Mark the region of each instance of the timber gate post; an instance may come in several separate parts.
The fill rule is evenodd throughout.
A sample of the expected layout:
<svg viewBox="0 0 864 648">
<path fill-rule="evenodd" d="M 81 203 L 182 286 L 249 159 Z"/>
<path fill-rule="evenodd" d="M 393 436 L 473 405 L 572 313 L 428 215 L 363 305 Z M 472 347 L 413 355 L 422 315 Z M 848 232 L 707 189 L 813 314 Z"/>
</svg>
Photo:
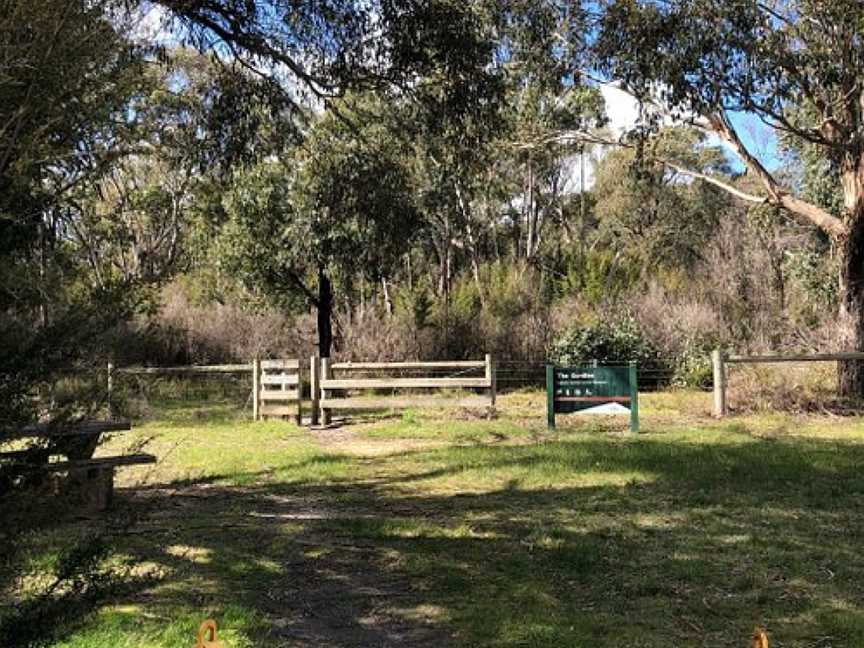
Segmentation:
<svg viewBox="0 0 864 648">
<path fill-rule="evenodd" d="M 311 411 L 311 425 L 318 425 L 319 421 L 320 393 L 321 361 L 317 354 L 311 357 L 310 362 L 310 389 Z"/>
<path fill-rule="evenodd" d="M 329 357 L 321 358 L 320 367 L 321 367 L 320 378 L 322 385 L 322 389 L 320 391 L 320 421 L 322 425 L 329 425 L 331 422 L 331 411 L 326 408 L 327 390 L 323 385 L 325 382 L 331 379 L 331 361 Z"/>
<path fill-rule="evenodd" d="M 712 353 L 713 385 L 713 413 L 716 418 L 722 418 L 727 415 L 725 358 L 724 353 L 719 349 L 715 349 Z"/>
<path fill-rule="evenodd" d="M 260 381 L 261 377 L 261 361 L 257 357 L 253 360 L 252 367 L 252 390 L 253 420 L 257 421 L 261 419 L 260 406 L 260 399 L 261 385 Z"/>
</svg>

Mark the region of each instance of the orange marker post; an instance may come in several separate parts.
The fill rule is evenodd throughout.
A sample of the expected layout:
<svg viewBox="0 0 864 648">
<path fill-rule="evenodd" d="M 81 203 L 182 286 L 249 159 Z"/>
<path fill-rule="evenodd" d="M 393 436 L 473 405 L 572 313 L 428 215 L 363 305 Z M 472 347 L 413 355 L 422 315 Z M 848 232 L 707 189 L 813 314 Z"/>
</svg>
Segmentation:
<svg viewBox="0 0 864 648">
<path fill-rule="evenodd" d="M 207 619 L 201 623 L 197 632 L 197 641 L 193 648 L 224 648 L 223 644 L 217 640 L 217 633 L 215 620 Z"/>
</svg>

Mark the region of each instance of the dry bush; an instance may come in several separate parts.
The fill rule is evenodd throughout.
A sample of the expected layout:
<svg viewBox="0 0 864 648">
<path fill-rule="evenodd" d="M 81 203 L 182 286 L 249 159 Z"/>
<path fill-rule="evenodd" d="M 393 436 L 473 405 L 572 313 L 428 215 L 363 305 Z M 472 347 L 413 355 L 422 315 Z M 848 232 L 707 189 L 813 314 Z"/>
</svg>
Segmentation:
<svg viewBox="0 0 864 648">
<path fill-rule="evenodd" d="M 627 301 L 631 308 L 632 314 L 651 341 L 665 357 L 671 358 L 680 354 L 691 341 L 707 344 L 721 344 L 727 339 L 722 326 L 722 318 L 710 301 L 699 299 L 697 295 L 672 293 L 656 282 L 651 282 L 647 289 L 631 296 Z"/>
<path fill-rule="evenodd" d="M 718 317 L 719 326 L 724 338 L 734 342 L 737 346 L 749 349 L 762 348 L 780 349 L 788 335 L 784 312 L 783 295 L 779 280 L 774 274 L 775 258 L 750 228 L 734 219 L 722 221 L 715 235 L 704 250 L 704 264 L 696 280 L 691 287 L 700 301 L 710 304 Z"/>
<path fill-rule="evenodd" d="M 520 361 L 543 361 L 547 351 L 556 336 L 555 315 L 550 301 L 545 294 L 543 276 L 534 268 L 521 263 L 510 265 L 495 263 L 482 267 L 483 297 L 479 314 L 465 328 L 472 345 L 479 352 L 491 352 L 501 360 Z"/>
<path fill-rule="evenodd" d="M 758 412 L 789 412 L 796 413 L 819 412 L 836 409 L 840 403 L 837 392 L 837 369 L 835 363 L 785 363 L 781 364 L 727 365 L 727 397 L 730 410 L 737 413 Z"/>
<path fill-rule="evenodd" d="M 345 313 L 339 319 L 339 338 L 334 357 L 340 361 L 374 361 L 383 362 L 424 358 L 424 349 L 432 346 L 430 331 L 417 331 L 406 318 L 390 315 L 373 308 L 366 308 L 353 314 Z"/>
<path fill-rule="evenodd" d="M 201 306 L 191 303 L 179 287 L 172 285 L 165 290 L 162 306 L 154 317 L 135 321 L 118 330 L 113 344 L 118 362 L 125 364 L 205 364 L 227 362 L 246 362 L 255 357 L 307 357 L 313 352 L 315 339 L 314 316 L 289 317 L 271 309 L 246 310 L 239 304 L 212 304 Z"/>
<path fill-rule="evenodd" d="M 645 288 L 629 295 L 625 303 L 632 306 L 632 313 L 659 348 L 672 357 L 694 346 L 713 345 L 748 353 L 837 350 L 844 328 L 838 323 L 835 313 L 797 281 L 786 266 L 785 246 L 807 246 L 806 242 L 772 233 L 748 223 L 744 215 L 738 214 L 736 218 L 724 221 L 703 248 L 703 262 L 685 277 L 668 277 L 660 273 Z"/>
<path fill-rule="evenodd" d="M 847 318 L 843 318 L 830 311 L 823 311 L 821 320 L 811 326 L 796 327 L 792 333 L 794 348 L 805 352 L 822 353 L 836 353 L 854 350 L 856 345 L 849 340 L 854 340 L 854 323 Z"/>
<path fill-rule="evenodd" d="M 345 359 L 379 361 L 406 359 L 437 360 L 446 359 L 479 358 L 485 353 L 492 353 L 502 360 L 542 362 L 549 346 L 557 333 L 555 310 L 544 300 L 540 274 L 528 267 L 491 265 L 482 269 L 482 288 L 478 288 L 472 276 L 466 274 L 457 280 L 448 301 L 424 288 L 416 288 L 414 293 L 406 289 L 394 288 L 396 309 L 388 315 L 380 305 L 343 313 L 339 319 L 340 341 L 336 356 Z M 418 308 L 418 301 L 426 301 L 426 306 Z"/>
</svg>

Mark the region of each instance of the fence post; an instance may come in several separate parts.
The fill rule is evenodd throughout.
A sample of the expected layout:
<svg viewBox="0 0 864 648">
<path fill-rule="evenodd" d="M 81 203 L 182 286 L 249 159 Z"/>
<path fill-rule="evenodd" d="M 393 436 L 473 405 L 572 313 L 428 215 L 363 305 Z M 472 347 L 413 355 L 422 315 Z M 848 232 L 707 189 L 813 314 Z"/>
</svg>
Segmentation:
<svg viewBox="0 0 864 648">
<path fill-rule="evenodd" d="M 107 392 L 106 397 L 107 403 L 108 417 L 113 419 L 113 403 L 112 399 L 113 395 L 113 386 L 114 366 L 112 362 L 108 362 L 107 367 Z"/>
<path fill-rule="evenodd" d="M 257 421 L 261 419 L 260 408 L 260 391 L 261 387 L 260 383 L 261 367 L 260 359 L 256 357 L 253 361 L 252 366 L 252 386 L 253 420 Z"/>
<path fill-rule="evenodd" d="M 490 406 L 493 410 L 496 405 L 496 396 L 497 386 L 496 367 L 492 354 L 485 354 L 485 365 L 486 379 L 489 385 Z"/>
<path fill-rule="evenodd" d="M 297 397 L 297 406 L 298 408 L 296 418 L 297 427 L 302 426 L 303 406 L 303 379 L 304 371 L 303 364 L 298 356 L 297 365 L 298 363 L 297 374 L 297 385 L 296 389 Z"/>
<path fill-rule="evenodd" d="M 716 418 L 721 418 L 727 415 L 726 394 L 726 379 L 724 361 L 724 353 L 719 349 L 715 349 L 712 353 L 713 381 L 713 413 Z"/>
<path fill-rule="evenodd" d="M 322 387 L 320 391 L 320 417 L 322 425 L 329 425 L 331 422 L 331 411 L 325 407 L 327 391 L 323 386 L 323 382 L 329 380 L 331 377 L 330 358 L 324 357 L 326 358 L 321 358 L 320 365 L 321 367 L 320 378 L 322 382 Z"/>
<path fill-rule="evenodd" d="M 311 425 L 318 425 L 319 421 L 319 406 L 320 384 L 320 359 L 317 354 L 311 357 L 310 362 L 310 389 L 311 411 Z"/>
</svg>

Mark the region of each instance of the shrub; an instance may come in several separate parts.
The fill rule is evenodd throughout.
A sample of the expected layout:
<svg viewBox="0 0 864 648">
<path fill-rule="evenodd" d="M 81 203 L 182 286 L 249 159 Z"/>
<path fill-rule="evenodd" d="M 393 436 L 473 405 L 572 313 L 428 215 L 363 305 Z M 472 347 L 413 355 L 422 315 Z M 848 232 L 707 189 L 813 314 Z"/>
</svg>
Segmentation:
<svg viewBox="0 0 864 648">
<path fill-rule="evenodd" d="M 695 338 L 688 338 L 674 359 L 674 366 L 672 384 L 681 387 L 688 387 L 700 389 L 710 389 L 713 383 L 713 369 L 711 361 L 711 352 L 717 345 L 710 340 Z"/>
<path fill-rule="evenodd" d="M 644 334 L 635 319 L 630 316 L 603 319 L 594 324 L 573 326 L 555 341 L 550 351 L 550 360 L 560 364 L 575 364 L 586 361 L 613 362 L 636 361 L 641 364 L 655 366 L 663 363 L 659 352 Z"/>
<path fill-rule="evenodd" d="M 315 337 L 313 316 L 305 315 L 286 315 L 274 309 L 261 306 L 254 307 L 242 302 L 224 304 L 215 302 L 199 305 L 189 299 L 180 281 L 164 287 L 158 311 L 146 318 L 140 317 L 120 325 L 105 335 L 105 346 L 111 350 L 117 365 L 146 364 L 166 365 L 177 364 L 206 364 L 240 362 L 248 362 L 254 357 L 308 357 L 312 351 Z"/>
<path fill-rule="evenodd" d="M 641 268 L 633 258 L 624 258 L 610 251 L 589 250 L 583 253 L 566 255 L 561 261 L 561 271 L 554 281 L 556 294 L 561 297 L 578 294 L 583 300 L 591 304 L 599 304 L 616 297 L 637 282 Z"/>
</svg>

